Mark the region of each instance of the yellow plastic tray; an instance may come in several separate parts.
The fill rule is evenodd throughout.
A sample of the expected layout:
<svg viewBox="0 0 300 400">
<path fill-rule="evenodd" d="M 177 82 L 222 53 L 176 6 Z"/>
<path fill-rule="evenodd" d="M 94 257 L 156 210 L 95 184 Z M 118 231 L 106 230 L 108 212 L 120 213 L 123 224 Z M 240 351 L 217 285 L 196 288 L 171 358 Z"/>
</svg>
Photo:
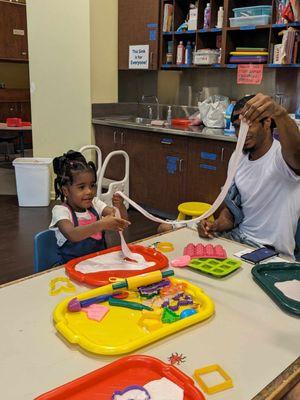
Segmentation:
<svg viewBox="0 0 300 400">
<path fill-rule="evenodd" d="M 174 278 L 170 278 L 171 282 L 176 284 L 183 282 L 187 285 L 186 292 L 190 294 L 194 297 L 194 301 L 200 304 L 197 313 L 193 315 L 170 324 L 164 324 L 156 330 L 150 331 L 138 324 L 142 315 L 142 311 L 118 307 L 110 307 L 110 310 L 103 320 L 99 322 L 88 319 L 85 312 L 78 312 L 72 313 L 67 310 L 67 305 L 71 298 L 68 298 L 59 303 L 56 307 L 53 315 L 56 329 L 72 344 L 76 344 L 84 349 L 96 354 L 107 355 L 116 355 L 131 352 L 142 347 L 204 320 L 213 315 L 214 311 L 214 305 L 211 299 L 198 287 L 184 280 Z M 83 300 L 92 297 L 113 292 L 112 285 L 107 285 L 84 293 L 77 296 L 79 300 Z M 126 300 L 141 302 L 134 291 L 130 291 L 130 296 Z M 185 307 L 181 307 L 177 314 L 189 306 Z M 107 305 L 109 304 L 106 302 L 100 304 Z"/>
</svg>

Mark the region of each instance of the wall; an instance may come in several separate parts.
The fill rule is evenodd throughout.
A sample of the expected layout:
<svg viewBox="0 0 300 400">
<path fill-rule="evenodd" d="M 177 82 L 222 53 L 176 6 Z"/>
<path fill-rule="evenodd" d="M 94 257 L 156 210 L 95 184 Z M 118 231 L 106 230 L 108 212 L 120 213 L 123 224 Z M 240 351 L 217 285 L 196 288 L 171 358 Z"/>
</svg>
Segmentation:
<svg viewBox="0 0 300 400">
<path fill-rule="evenodd" d="M 35 156 L 55 156 L 71 148 L 75 149 L 92 142 L 91 117 L 90 64 L 90 13 L 88 0 L 27 0 L 27 10 L 29 49 L 32 111 L 33 137 L 33 150 Z"/>
<path fill-rule="evenodd" d="M 92 103 L 118 102 L 118 0 L 90 0 L 91 55 L 91 99 Z"/>
</svg>

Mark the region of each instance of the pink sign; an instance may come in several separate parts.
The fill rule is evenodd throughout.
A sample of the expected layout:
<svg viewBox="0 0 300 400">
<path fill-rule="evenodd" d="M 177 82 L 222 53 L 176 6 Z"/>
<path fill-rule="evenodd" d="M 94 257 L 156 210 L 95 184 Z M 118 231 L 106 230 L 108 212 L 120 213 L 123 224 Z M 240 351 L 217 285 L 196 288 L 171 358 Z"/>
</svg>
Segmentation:
<svg viewBox="0 0 300 400">
<path fill-rule="evenodd" d="M 255 64 L 240 64 L 239 66 L 238 64 L 237 79 L 237 83 L 240 84 L 247 84 L 260 85 L 262 81 L 263 75 L 263 64 L 253 65 Z"/>
</svg>

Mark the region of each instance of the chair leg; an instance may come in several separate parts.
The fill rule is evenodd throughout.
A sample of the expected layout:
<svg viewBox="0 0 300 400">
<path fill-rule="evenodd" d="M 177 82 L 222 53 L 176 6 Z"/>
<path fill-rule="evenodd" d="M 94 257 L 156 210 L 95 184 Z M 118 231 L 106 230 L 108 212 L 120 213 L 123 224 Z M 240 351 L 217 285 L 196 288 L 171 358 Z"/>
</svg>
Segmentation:
<svg viewBox="0 0 300 400">
<path fill-rule="evenodd" d="M 180 212 L 178 215 L 178 218 L 177 216 L 178 221 L 186 220 L 185 219 L 185 214 L 184 214 Z"/>
</svg>

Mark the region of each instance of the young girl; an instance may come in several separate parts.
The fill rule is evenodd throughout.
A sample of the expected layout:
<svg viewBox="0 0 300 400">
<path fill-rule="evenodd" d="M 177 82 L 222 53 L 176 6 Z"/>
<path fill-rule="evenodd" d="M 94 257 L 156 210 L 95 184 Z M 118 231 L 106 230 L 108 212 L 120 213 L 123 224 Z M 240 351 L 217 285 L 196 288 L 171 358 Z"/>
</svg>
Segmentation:
<svg viewBox="0 0 300 400">
<path fill-rule="evenodd" d="M 130 224 L 127 220 L 127 211 L 123 203 L 122 197 L 118 195 L 114 195 L 113 200 L 113 205 L 119 209 L 121 218 L 116 218 L 114 209 L 109 207 L 96 196 L 96 169 L 93 162 L 87 162 L 85 158 L 81 153 L 70 150 L 61 157 L 56 157 L 53 161 L 54 172 L 57 176 L 54 183 L 55 188 L 56 198 L 60 198 L 62 205 L 55 205 L 52 211 L 52 220 L 49 228 L 55 230 L 61 262 L 64 263 L 74 258 L 105 249 L 106 245 L 104 234 L 105 230 L 122 231 Z"/>
</svg>

